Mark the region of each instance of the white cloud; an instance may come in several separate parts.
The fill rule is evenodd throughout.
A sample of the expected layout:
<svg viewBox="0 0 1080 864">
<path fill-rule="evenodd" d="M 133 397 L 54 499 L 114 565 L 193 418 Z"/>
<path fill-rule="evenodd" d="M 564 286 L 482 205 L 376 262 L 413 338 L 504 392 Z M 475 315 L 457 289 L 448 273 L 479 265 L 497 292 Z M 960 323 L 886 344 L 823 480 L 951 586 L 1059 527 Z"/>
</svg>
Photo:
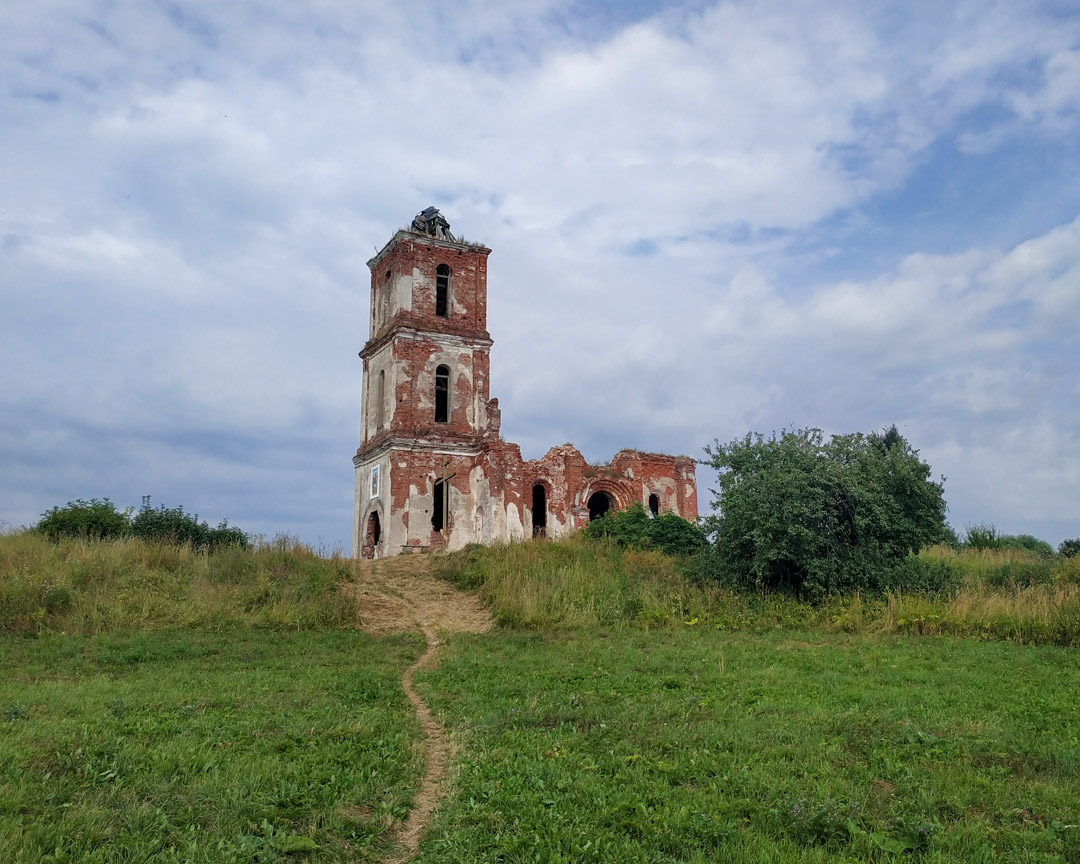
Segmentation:
<svg viewBox="0 0 1080 864">
<path fill-rule="evenodd" d="M 298 529 L 348 537 L 349 458 L 356 442 L 360 366 L 354 355 L 366 338 L 367 257 L 422 205 L 441 205 L 459 231 L 491 245 L 492 394 L 503 398 L 504 429 L 533 455 L 570 437 L 597 459 L 626 444 L 696 453 L 708 439 L 806 422 L 840 431 L 905 421 L 963 491 L 966 471 L 986 466 L 957 454 L 997 452 L 1029 430 L 1075 426 L 1079 224 L 1017 220 L 1008 242 L 945 242 L 930 252 L 899 239 L 904 218 L 886 206 L 947 141 L 989 160 L 999 147 L 1075 139 L 1078 23 L 1020 4 L 867 8 L 865 4 L 695 3 L 617 21 L 572 2 L 468 3 L 191 3 L 176 7 L 56 0 L 8 8 L 0 35 L 0 361 L 0 409 L 20 416 L 0 438 L 9 503 L 0 518 L 23 522 L 65 496 L 153 492 L 192 507 L 205 489 L 238 521 L 245 512 L 267 531 L 270 511 Z M 1024 460 L 1001 460 L 1046 479 L 1046 500 L 1065 501 L 1061 478 L 1073 476 L 1068 437 L 1043 433 Z M 1049 164 L 1030 213 L 1069 209 L 1066 164 Z M 339 481 L 340 517 L 311 487 Z M 1002 519 L 1027 507 L 1019 488 Z M 877 243 L 877 258 L 861 257 L 855 247 Z M 47 472 L 50 457 L 71 469 Z"/>
</svg>

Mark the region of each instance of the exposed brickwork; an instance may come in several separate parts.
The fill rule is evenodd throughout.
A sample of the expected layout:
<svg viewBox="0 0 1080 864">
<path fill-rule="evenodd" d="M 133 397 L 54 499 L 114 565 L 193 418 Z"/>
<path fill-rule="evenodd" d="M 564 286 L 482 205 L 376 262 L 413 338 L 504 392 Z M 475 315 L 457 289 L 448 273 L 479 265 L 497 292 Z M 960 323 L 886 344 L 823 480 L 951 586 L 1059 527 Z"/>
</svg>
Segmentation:
<svg viewBox="0 0 1080 864">
<path fill-rule="evenodd" d="M 650 496 L 656 496 L 659 512 L 674 512 L 692 521 L 698 517 L 694 460 L 629 450 L 619 451 L 609 465 L 591 466 L 570 443 L 551 448 L 540 460 L 523 461 L 518 445 L 501 440 L 498 400 L 489 398 L 491 338 L 487 331 L 487 257 L 491 251 L 485 247 L 401 229 L 372 260 L 370 339 L 360 353 L 363 363 L 363 404 L 360 445 L 355 457 L 354 555 L 382 558 L 405 551 L 522 539 L 534 534 L 534 523 L 543 522 L 546 536 L 561 537 L 583 526 L 590 519 L 590 504 L 623 508 L 637 502 L 648 508 Z M 447 502 L 441 531 L 435 529 L 436 483 L 446 477 Z M 436 314 L 439 266 L 448 267 L 446 315 Z M 447 371 L 446 418 L 437 420 L 439 368 Z M 543 487 L 544 519 L 533 519 L 534 486 Z"/>
</svg>

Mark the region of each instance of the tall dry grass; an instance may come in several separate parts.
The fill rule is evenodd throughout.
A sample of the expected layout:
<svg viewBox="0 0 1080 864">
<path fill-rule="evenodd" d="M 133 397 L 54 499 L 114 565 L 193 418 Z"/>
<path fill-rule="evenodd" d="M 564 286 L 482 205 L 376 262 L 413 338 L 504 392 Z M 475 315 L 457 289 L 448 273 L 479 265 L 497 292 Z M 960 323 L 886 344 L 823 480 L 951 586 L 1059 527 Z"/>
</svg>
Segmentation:
<svg viewBox="0 0 1080 864">
<path fill-rule="evenodd" d="M 539 629 L 588 627 L 598 625 L 647 626 L 697 626 L 721 629 L 817 629 L 857 633 L 942 634 L 1080 646 L 1080 559 L 1043 560 L 1023 550 L 957 551 L 940 546 L 922 553 L 930 560 L 946 560 L 957 573 L 956 586 L 946 592 L 834 597 L 814 606 L 781 593 L 738 593 L 684 579 L 679 562 L 656 551 L 636 551 L 577 537 L 559 542 L 536 541 L 491 548 L 473 547 L 436 560 L 442 576 L 464 587 L 477 588 L 492 607 L 496 620 L 505 625 Z"/>
<path fill-rule="evenodd" d="M 336 556 L 324 560 L 300 542 L 283 537 L 254 549 L 228 549 L 209 554 L 192 549 L 190 545 L 174 546 L 129 539 L 116 541 L 65 540 L 55 543 L 34 532 L 0 536 L 0 631 L 38 633 L 49 631 L 92 633 L 197 626 L 223 627 L 236 625 L 301 628 L 342 626 L 355 620 L 351 602 L 338 588 L 353 573 L 350 561 Z"/>
<path fill-rule="evenodd" d="M 503 625 L 539 629 L 569 629 L 602 625 L 643 626 L 713 626 L 724 630 L 750 627 L 807 626 L 822 624 L 835 609 L 811 606 L 779 594 L 740 595 L 715 586 L 695 584 L 684 577 L 679 560 L 657 551 L 622 548 L 613 543 L 592 541 L 578 535 L 558 542 L 534 541 L 494 547 L 473 547 L 437 559 L 436 572 L 459 586 L 477 589 L 490 606 L 497 621 Z"/>
<path fill-rule="evenodd" d="M 693 613 L 705 602 L 704 592 L 688 584 L 679 573 L 674 560 L 658 552 L 625 550 L 608 543 L 589 542 L 579 535 L 560 542 L 534 541 L 494 547 L 473 547 L 437 560 L 438 573 L 463 587 L 477 588 L 491 606 L 496 620 L 504 624 L 532 628 L 567 627 L 619 624 L 634 620 L 663 620 Z"/>
<path fill-rule="evenodd" d="M 935 635 L 944 634 L 1006 640 L 1030 644 L 1054 644 L 1080 648 L 1080 586 L 1065 581 L 1050 584 L 997 586 L 976 583 L 967 585 L 948 598 L 930 598 L 913 595 L 891 594 L 888 598 L 883 629 L 889 632 Z"/>
</svg>

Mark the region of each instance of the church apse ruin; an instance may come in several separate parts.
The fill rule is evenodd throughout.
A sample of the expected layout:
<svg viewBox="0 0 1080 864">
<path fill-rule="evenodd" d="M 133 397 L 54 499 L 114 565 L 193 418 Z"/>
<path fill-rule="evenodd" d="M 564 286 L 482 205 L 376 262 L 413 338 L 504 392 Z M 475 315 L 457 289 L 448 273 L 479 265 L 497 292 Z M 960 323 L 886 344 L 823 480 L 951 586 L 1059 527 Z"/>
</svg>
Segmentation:
<svg viewBox="0 0 1080 864">
<path fill-rule="evenodd" d="M 692 521 L 698 517 L 694 459 L 623 450 L 607 465 L 590 465 L 570 443 L 551 448 L 541 459 L 524 461 L 519 446 L 501 439 L 498 400 L 489 398 L 491 337 L 486 326 L 488 248 L 457 239 L 438 210 L 429 207 L 414 219 L 409 229 L 400 229 L 368 263 L 371 273 L 370 337 L 360 354 L 363 364 L 361 442 L 353 461 L 355 472 L 353 555 L 371 559 L 430 549 L 458 549 L 471 542 L 489 544 L 540 535 L 562 537 L 607 512 L 638 502 L 654 514 L 673 512 Z"/>
</svg>

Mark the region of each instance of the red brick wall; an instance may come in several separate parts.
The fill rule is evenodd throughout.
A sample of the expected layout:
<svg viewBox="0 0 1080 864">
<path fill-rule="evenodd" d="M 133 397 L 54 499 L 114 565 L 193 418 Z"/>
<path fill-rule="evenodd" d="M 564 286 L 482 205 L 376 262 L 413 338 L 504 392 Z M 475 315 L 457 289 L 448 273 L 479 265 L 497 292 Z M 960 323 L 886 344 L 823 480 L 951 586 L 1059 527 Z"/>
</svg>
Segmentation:
<svg viewBox="0 0 1080 864">
<path fill-rule="evenodd" d="M 369 264 L 371 275 L 372 343 L 392 327 L 399 324 L 433 332 L 488 337 L 486 316 L 487 308 L 487 260 L 490 250 L 485 247 L 452 243 L 407 232 L 399 232 Z M 395 310 L 375 332 L 376 311 L 393 305 L 387 301 L 388 272 L 390 285 L 396 286 L 400 277 L 412 278 L 411 308 Z M 446 318 L 436 315 L 436 269 L 441 263 L 451 268 L 450 315 Z"/>
</svg>

